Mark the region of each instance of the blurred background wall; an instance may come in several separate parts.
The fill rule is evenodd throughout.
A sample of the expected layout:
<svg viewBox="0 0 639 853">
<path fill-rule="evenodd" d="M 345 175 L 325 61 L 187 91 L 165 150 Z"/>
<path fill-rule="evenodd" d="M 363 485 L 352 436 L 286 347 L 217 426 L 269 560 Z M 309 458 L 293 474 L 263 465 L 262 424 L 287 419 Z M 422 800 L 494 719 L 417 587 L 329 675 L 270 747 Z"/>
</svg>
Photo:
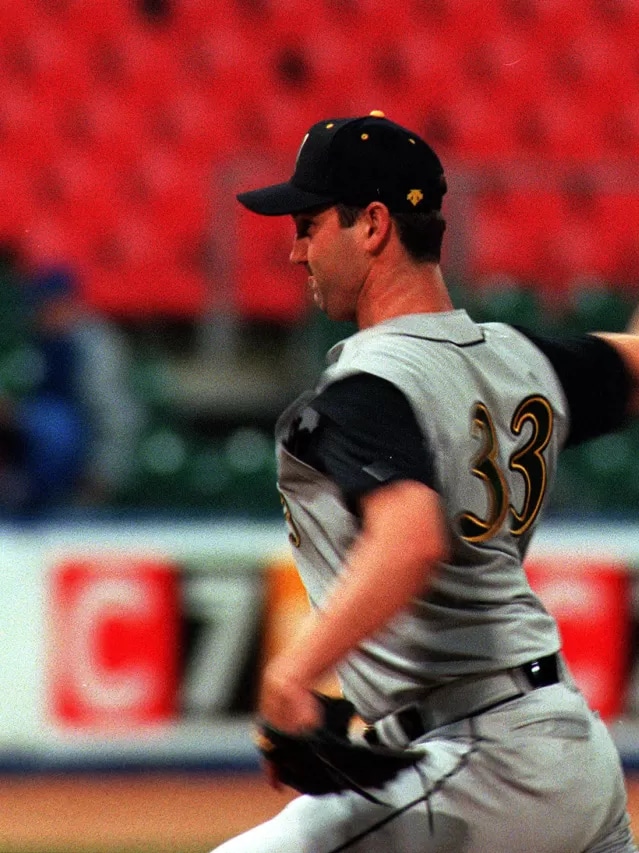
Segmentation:
<svg viewBox="0 0 639 853">
<path fill-rule="evenodd" d="M 495 318 L 558 334 L 626 327 L 639 295 L 639 7 L 637 0 L 314 0 L 0 0 L 0 578 L 3 642 L 0 706 L 0 764 L 6 767 L 239 766 L 255 761 L 247 734 L 257 668 L 305 606 L 290 569 L 275 482 L 272 430 L 276 415 L 320 370 L 325 350 L 352 329 L 327 323 L 306 301 L 303 273 L 289 267 L 290 221 L 251 216 L 235 203 L 235 192 L 289 175 L 303 134 L 319 118 L 364 114 L 375 108 L 422 134 L 439 152 L 449 179 L 444 271 L 456 301 L 478 320 Z M 639 564 L 639 427 L 567 452 L 530 575 L 549 605 L 561 618 L 567 650 L 589 696 L 616 729 L 628 765 L 635 761 L 635 566 Z"/>
</svg>

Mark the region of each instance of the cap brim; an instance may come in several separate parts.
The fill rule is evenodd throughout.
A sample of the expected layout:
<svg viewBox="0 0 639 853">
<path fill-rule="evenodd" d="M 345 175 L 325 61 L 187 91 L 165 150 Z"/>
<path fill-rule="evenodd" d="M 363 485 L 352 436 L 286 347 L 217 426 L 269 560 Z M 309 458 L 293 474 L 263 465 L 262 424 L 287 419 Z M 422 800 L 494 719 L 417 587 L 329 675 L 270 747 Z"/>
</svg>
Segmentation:
<svg viewBox="0 0 639 853">
<path fill-rule="evenodd" d="M 313 193 L 300 189 L 289 182 L 286 182 L 242 193 L 236 196 L 238 201 L 247 208 L 256 213 L 269 216 L 274 216 L 300 213 L 324 205 L 332 204 L 335 200 L 329 197 Z"/>
</svg>

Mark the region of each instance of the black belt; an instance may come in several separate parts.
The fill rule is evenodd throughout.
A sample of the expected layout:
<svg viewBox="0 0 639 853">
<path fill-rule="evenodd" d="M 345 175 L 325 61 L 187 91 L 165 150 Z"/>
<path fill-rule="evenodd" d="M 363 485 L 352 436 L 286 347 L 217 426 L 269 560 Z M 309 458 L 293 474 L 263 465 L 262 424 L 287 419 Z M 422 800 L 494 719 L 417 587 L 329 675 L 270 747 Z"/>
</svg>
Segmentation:
<svg viewBox="0 0 639 853">
<path fill-rule="evenodd" d="M 490 703 L 479 708 L 469 709 L 468 713 L 459 716 L 446 721 L 451 723 L 464 718 L 479 715 L 522 696 L 527 692 L 556 684 L 561 680 L 558 655 L 554 654 L 534 660 L 514 668 L 510 672 L 519 674 L 522 678 L 522 683 L 527 686 L 528 690 L 523 689 L 509 696 Z M 424 706 L 412 705 L 398 711 L 392 715 L 410 743 L 422 737 L 431 729 L 424 722 L 424 709 L 429 705 L 426 699 Z M 369 726 L 364 733 L 365 739 L 372 745 L 378 745 L 381 741 L 379 735 L 374 726 Z"/>
</svg>

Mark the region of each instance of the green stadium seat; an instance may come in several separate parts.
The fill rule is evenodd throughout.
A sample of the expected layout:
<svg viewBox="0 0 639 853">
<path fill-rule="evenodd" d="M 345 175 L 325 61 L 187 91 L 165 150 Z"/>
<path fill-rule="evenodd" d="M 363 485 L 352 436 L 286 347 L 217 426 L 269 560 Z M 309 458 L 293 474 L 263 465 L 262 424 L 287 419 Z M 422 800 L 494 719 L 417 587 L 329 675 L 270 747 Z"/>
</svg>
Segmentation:
<svg viewBox="0 0 639 853">
<path fill-rule="evenodd" d="M 624 431 L 588 442 L 579 448 L 575 448 L 580 476 L 575 486 L 582 491 L 574 495 L 573 507 L 581 505 L 582 509 L 595 510 L 603 512 L 611 511 L 620 512 L 636 501 L 636 489 L 633 479 L 632 471 L 637 469 L 637 445 L 632 435 Z M 585 499 L 593 506 L 583 506 Z"/>
<path fill-rule="evenodd" d="M 211 440 L 196 449 L 189 461 L 189 473 L 188 482 L 193 498 L 194 503 L 204 506 L 213 506 L 223 504 L 228 501 L 227 494 L 233 475 L 228 463 L 228 459 L 221 442 Z"/>
<path fill-rule="evenodd" d="M 325 363 L 325 356 L 329 349 L 337 343 L 357 332 L 356 324 L 349 322 L 336 322 L 329 320 L 325 314 L 318 310 L 312 310 L 303 331 L 303 339 L 302 343 L 304 350 L 315 364 L 317 369 L 322 369 Z"/>
<path fill-rule="evenodd" d="M 536 292 L 531 288 L 525 288 L 505 281 L 501 284 L 481 289 L 477 293 L 472 295 L 470 309 L 475 319 L 481 322 L 486 321 L 503 322 L 522 326 L 532 330 L 539 330 L 544 327 L 546 320 L 540 300 Z"/>
<path fill-rule="evenodd" d="M 156 508 L 176 508 L 189 504 L 188 465 L 190 450 L 187 438 L 176 428 L 167 426 L 157 425 L 151 427 L 142 437 L 138 447 L 137 464 L 128 493 L 125 497 L 127 503 L 135 505 Z"/>
<path fill-rule="evenodd" d="M 578 334 L 598 330 L 615 332 L 625 330 L 635 305 L 623 292 L 615 291 L 602 285 L 589 286 L 573 291 L 569 306 L 569 311 L 565 319 L 566 331 Z"/>
<path fill-rule="evenodd" d="M 569 448 L 561 455 L 556 478 L 548 506 L 548 512 L 566 512 L 570 513 L 581 512 L 598 512 L 601 504 L 600 486 L 595 482 L 586 469 L 584 458 L 584 447 Z"/>
<path fill-rule="evenodd" d="M 280 502 L 276 487 L 276 467 L 274 443 L 272 438 L 262 431 L 249 427 L 241 427 L 230 434 L 225 441 L 224 449 L 231 477 L 225 492 L 229 510 L 242 514 L 246 513 L 263 516 L 280 512 Z"/>
</svg>

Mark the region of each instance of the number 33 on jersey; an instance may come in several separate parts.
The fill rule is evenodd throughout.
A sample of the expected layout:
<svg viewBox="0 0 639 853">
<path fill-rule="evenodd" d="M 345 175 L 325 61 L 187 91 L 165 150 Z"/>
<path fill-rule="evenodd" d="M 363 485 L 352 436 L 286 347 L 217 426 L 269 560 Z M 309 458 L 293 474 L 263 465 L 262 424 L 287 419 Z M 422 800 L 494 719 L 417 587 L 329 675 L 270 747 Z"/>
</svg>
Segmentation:
<svg viewBox="0 0 639 853">
<path fill-rule="evenodd" d="M 491 539 L 506 522 L 513 536 L 520 536 L 530 528 L 539 513 L 547 486 L 547 468 L 543 453 L 550 440 L 553 427 L 553 411 L 547 399 L 539 395 L 531 395 L 522 400 L 516 409 L 510 423 L 510 430 L 514 438 L 519 437 L 527 424 L 529 434 L 523 446 L 514 451 L 508 459 L 508 469 L 523 478 L 524 496 L 522 505 L 518 508 L 512 505 L 507 473 L 503 469 L 500 459 L 500 449 L 493 418 L 487 406 L 481 402 L 475 403 L 472 413 L 471 435 L 482 443 L 472 463 L 471 474 L 482 481 L 487 493 L 487 508 L 483 518 L 470 511 L 461 512 L 458 517 L 462 538 L 473 543 L 480 543 Z"/>
</svg>

